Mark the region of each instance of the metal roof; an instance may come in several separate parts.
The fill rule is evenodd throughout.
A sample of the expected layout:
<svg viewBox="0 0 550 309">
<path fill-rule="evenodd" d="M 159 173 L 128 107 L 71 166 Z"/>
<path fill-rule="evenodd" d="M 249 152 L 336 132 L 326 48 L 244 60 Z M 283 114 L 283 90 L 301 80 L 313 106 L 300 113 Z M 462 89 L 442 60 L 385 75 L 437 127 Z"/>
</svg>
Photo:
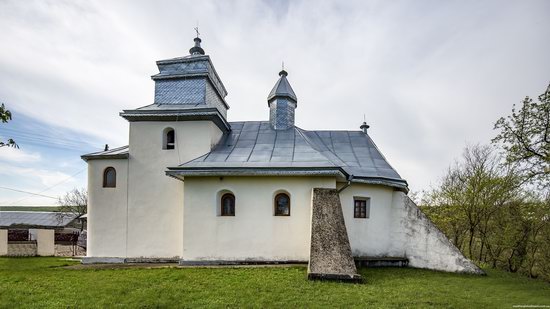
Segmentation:
<svg viewBox="0 0 550 309">
<path fill-rule="evenodd" d="M 272 100 L 273 98 L 278 97 L 287 97 L 291 99 L 295 102 L 297 102 L 297 97 L 289 83 L 286 77 L 287 76 L 287 72 L 283 70 L 279 73 L 280 77 L 279 79 L 274 86 L 268 96 L 268 102 Z"/>
<path fill-rule="evenodd" d="M 110 149 L 106 151 L 103 151 L 86 154 L 81 156 L 81 158 L 85 161 L 96 159 L 127 159 L 129 155 L 129 147 L 128 145 L 120 147 L 111 149 Z"/>
<path fill-rule="evenodd" d="M 223 114 L 221 114 L 219 109 L 214 107 L 197 107 L 197 105 L 177 104 L 166 104 L 164 105 L 153 104 L 132 110 L 124 110 L 119 115 L 129 121 L 176 121 L 199 120 L 209 120 L 215 123 L 222 132 L 230 131 L 230 126 Z"/>
<path fill-rule="evenodd" d="M 369 136 L 361 131 L 308 131 L 296 127 L 286 130 L 274 130 L 268 121 L 253 121 L 251 122 L 230 122 L 232 131 L 225 134 L 212 151 L 202 156 L 176 167 L 169 167 L 167 174 L 172 176 L 241 175 L 333 175 L 340 173 L 344 178 L 353 175 L 354 181 L 387 185 L 407 190 L 407 183 L 389 164 Z"/>
<path fill-rule="evenodd" d="M 3 228 L 15 227 L 22 228 L 36 227 L 45 228 L 59 228 L 64 227 L 74 220 L 78 215 L 71 213 L 49 212 L 19 211 L 0 211 L 0 227 Z"/>
</svg>

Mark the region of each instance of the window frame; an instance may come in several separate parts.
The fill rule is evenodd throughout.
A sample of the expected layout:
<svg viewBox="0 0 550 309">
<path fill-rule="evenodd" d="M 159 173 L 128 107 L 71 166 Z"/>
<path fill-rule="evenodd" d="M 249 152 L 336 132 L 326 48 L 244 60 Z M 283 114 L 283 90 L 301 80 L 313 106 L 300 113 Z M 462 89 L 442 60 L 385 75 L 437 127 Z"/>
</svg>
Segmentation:
<svg viewBox="0 0 550 309">
<path fill-rule="evenodd" d="M 287 217 L 291 215 L 291 199 L 290 194 L 289 194 L 285 192 L 280 192 L 276 194 L 274 198 L 274 216 L 278 216 Z M 286 197 L 288 201 L 288 214 L 280 213 L 278 211 L 279 207 L 278 206 L 278 199 L 282 196 L 286 196 Z"/>
<path fill-rule="evenodd" d="M 163 130 L 162 143 L 162 149 L 165 150 L 174 150 L 176 146 L 176 140 L 175 131 L 172 127 L 168 127 Z M 168 139 L 168 136 L 171 132 L 173 136 L 173 141 L 170 143 Z"/>
<path fill-rule="evenodd" d="M 117 178 L 117 173 L 115 168 L 111 166 L 104 168 L 103 177 L 103 188 L 116 188 Z M 114 179 L 112 184 L 108 183 L 108 179 L 107 176 L 110 171 L 111 173 L 111 170 L 114 174 Z"/>
<path fill-rule="evenodd" d="M 357 219 L 366 219 L 370 218 L 370 198 L 368 197 L 354 197 L 353 200 L 353 217 Z M 363 202 L 364 204 L 364 212 L 360 209 L 358 212 L 357 209 L 357 203 L 359 202 Z M 358 206 L 361 207 L 361 204 Z"/>
<path fill-rule="evenodd" d="M 224 193 L 223 193 L 220 199 L 220 216 L 227 217 L 235 217 L 236 199 L 234 194 L 230 192 L 226 192 Z M 232 213 L 225 213 L 224 208 L 224 202 L 226 198 L 232 198 L 233 205 L 232 206 Z"/>
</svg>

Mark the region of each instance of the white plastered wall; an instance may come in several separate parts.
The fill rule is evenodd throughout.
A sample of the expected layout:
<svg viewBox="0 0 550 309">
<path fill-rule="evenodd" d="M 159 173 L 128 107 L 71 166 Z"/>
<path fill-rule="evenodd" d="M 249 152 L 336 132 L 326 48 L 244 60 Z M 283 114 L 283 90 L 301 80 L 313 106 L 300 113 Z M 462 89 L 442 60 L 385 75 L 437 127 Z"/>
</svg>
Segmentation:
<svg viewBox="0 0 550 309">
<path fill-rule="evenodd" d="M 55 240 L 54 235 L 55 237 L 55 230 L 51 229 L 37 229 L 37 255 L 42 256 L 53 256 L 55 253 L 55 243 L 54 245 Z"/>
<path fill-rule="evenodd" d="M 311 196 L 312 188 L 335 188 L 335 179 L 327 177 L 186 177 L 184 184 L 185 191 L 184 202 L 183 261 L 240 261 L 244 260 L 267 261 L 308 261 L 310 246 Z M 235 217 L 219 216 L 219 192 L 231 192 L 236 196 Z M 291 199 L 291 216 L 274 216 L 274 196 L 280 192 L 287 192 Z"/>
<path fill-rule="evenodd" d="M 355 183 L 345 189 L 339 194 L 351 248 L 354 256 L 389 256 L 390 252 L 391 242 L 392 208 L 393 188 L 385 186 Z M 354 197 L 363 198 L 370 198 L 370 213 L 369 218 L 354 218 Z"/>
<path fill-rule="evenodd" d="M 170 122 L 144 121 L 144 122 L 130 122 L 130 146 L 129 169 L 128 198 L 128 224 L 127 257 L 168 258 L 180 257 L 182 253 L 183 235 L 183 182 L 165 175 L 166 167 L 175 166 L 200 156 L 210 151 L 213 145 L 217 143 L 222 135 L 221 131 L 212 121 L 192 121 Z M 176 149 L 162 150 L 163 132 L 168 127 L 175 129 Z"/>
<path fill-rule="evenodd" d="M 409 265 L 413 267 L 431 269 L 450 272 L 458 272 L 478 274 L 483 274 L 482 270 L 472 262 L 466 258 L 420 209 L 402 192 L 395 191 L 393 195 L 392 211 L 393 215 L 392 234 L 392 251 L 394 256 L 406 256 L 409 261 Z"/>
<path fill-rule="evenodd" d="M 340 197 L 353 256 L 384 257 L 399 257 L 408 258 L 410 266 L 452 272 L 483 273 L 478 267 L 466 258 L 402 191 L 395 191 L 392 187 L 355 183 L 341 192 Z M 363 198 L 370 198 L 370 215 L 368 219 L 354 218 L 354 197 Z"/>
<path fill-rule="evenodd" d="M 8 251 L 8 230 L 6 229 L 0 229 L 0 256 L 7 255 Z"/>
<path fill-rule="evenodd" d="M 127 189 L 128 159 L 107 159 L 105 160 L 88 160 L 88 207 L 87 240 L 87 256 L 92 257 L 126 257 L 126 235 L 127 213 Z M 103 176 L 104 170 L 108 167 L 113 167 L 116 171 L 116 188 L 103 188 Z"/>
</svg>

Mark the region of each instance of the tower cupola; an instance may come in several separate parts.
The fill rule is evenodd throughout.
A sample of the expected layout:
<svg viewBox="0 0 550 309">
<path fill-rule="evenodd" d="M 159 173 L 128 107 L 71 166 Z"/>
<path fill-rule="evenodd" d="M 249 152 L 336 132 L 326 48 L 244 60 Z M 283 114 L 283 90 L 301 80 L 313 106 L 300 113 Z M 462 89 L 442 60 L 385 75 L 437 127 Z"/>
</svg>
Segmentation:
<svg viewBox="0 0 550 309">
<path fill-rule="evenodd" d="M 279 73 L 280 77 L 271 91 L 268 96 L 268 105 L 270 109 L 270 123 L 273 129 L 278 130 L 285 130 L 294 127 L 295 123 L 295 110 L 297 107 L 297 98 L 287 78 L 288 74 L 283 68 Z"/>
<path fill-rule="evenodd" d="M 197 36 L 198 37 L 194 38 L 195 45 L 189 51 L 190 55 L 204 55 L 205 53 L 200 44 L 203 41 Z"/>
<path fill-rule="evenodd" d="M 154 102 L 150 105 L 134 110 L 125 110 L 120 115 L 130 121 L 141 121 L 148 120 L 155 121 L 212 120 L 222 130 L 230 130 L 230 126 L 227 120 L 227 111 L 230 107 L 225 100 L 227 91 L 214 67 L 210 58 L 201 46 L 201 40 L 198 36 L 198 28 L 197 35 L 194 39 L 194 46 L 189 49 L 189 55 L 157 61 L 159 73 L 151 76 L 155 84 Z"/>
</svg>

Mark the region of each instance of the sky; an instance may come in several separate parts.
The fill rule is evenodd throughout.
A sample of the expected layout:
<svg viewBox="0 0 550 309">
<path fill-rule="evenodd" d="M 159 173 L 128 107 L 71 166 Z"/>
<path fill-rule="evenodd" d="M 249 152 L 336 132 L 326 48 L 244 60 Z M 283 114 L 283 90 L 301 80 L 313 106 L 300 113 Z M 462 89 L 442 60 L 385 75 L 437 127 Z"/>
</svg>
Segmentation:
<svg viewBox="0 0 550 309">
<path fill-rule="evenodd" d="M 14 138 L 20 149 L 0 148 L 0 205 L 53 205 L 57 197 L 74 188 L 86 187 L 86 164 L 79 155 L 101 150 L 105 144 L 115 147 L 128 144 L 128 123 L 117 114 L 124 109 L 132 109 L 153 103 L 154 83 L 149 77 L 159 72 L 154 61 L 188 55 L 198 23 L 203 47 L 211 59 L 228 91 L 229 121 L 269 119 L 266 97 L 277 80 L 283 60 L 291 84 L 298 97 L 296 125 L 304 129 L 335 130 L 358 130 L 364 116 L 370 126 L 369 134 L 390 163 L 416 192 L 435 186 L 466 145 L 491 143 L 494 121 L 505 115 L 526 96 L 536 97 L 544 91 L 550 80 L 550 0 L 502 1 L 422 1 L 97 1 L 0 0 L 0 99 L 13 114 L 13 121 L 0 125 L 0 139 Z"/>
</svg>

